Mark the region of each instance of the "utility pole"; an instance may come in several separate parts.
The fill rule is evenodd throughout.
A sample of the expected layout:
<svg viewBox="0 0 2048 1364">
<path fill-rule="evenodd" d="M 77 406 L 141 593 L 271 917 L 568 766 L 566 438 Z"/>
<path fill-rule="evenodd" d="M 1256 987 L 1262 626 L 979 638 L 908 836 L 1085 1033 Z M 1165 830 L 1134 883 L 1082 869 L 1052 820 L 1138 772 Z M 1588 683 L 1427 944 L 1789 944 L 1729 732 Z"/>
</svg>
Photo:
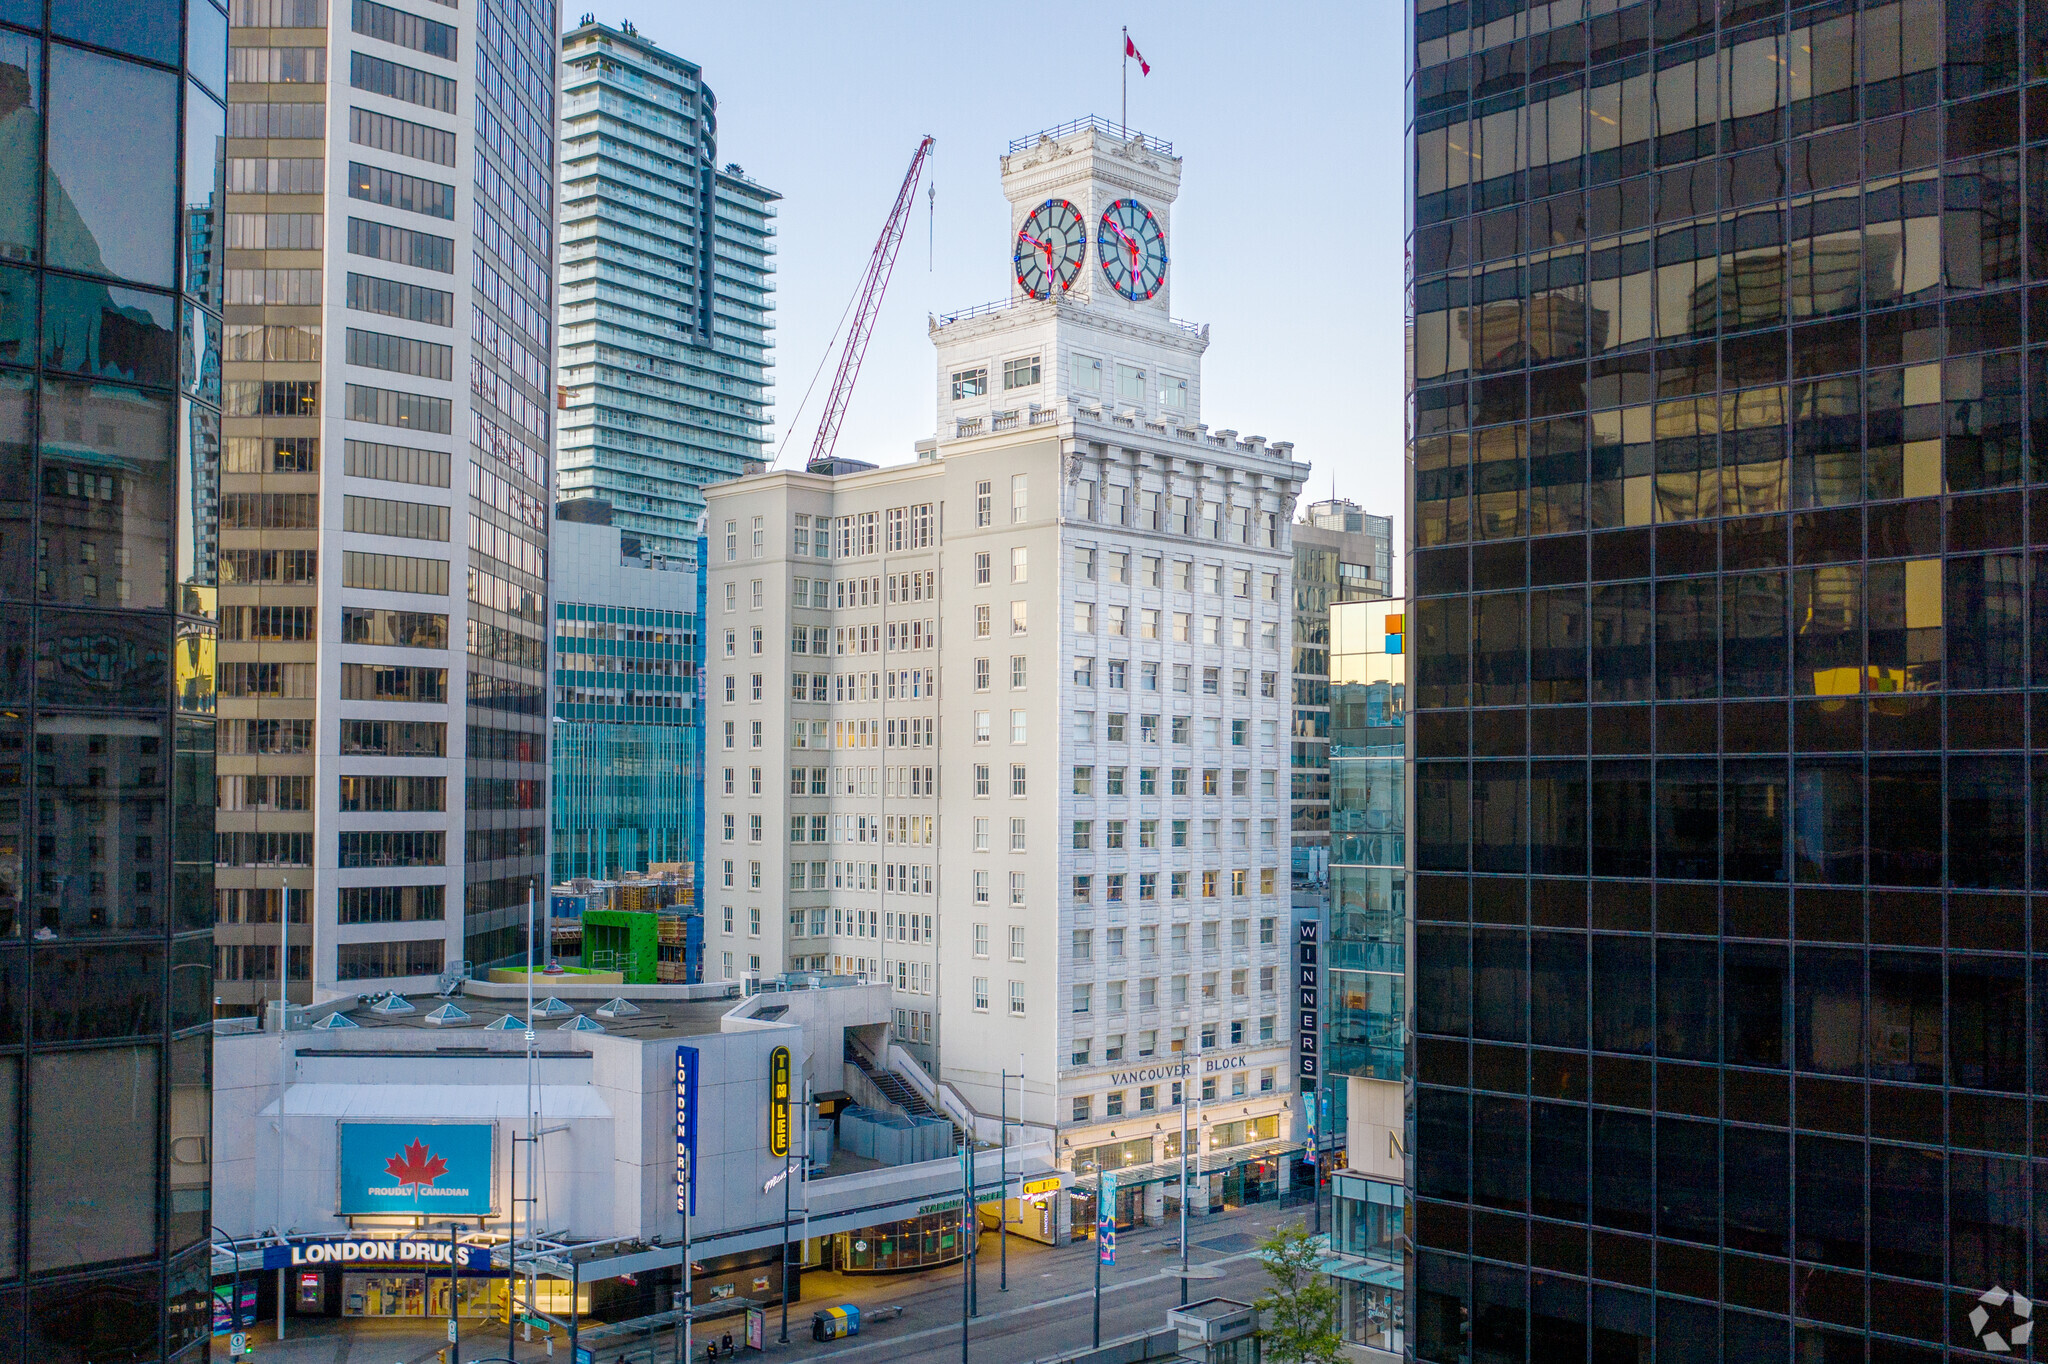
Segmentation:
<svg viewBox="0 0 2048 1364">
<path fill-rule="evenodd" d="M 448 1225 L 450 1237 L 448 1320 L 448 1364 L 459 1364 L 459 1334 L 457 1298 L 458 1294 L 458 1223 L 451 1221 Z"/>
<path fill-rule="evenodd" d="M 963 1257 L 963 1311 L 961 1325 L 961 1364 L 969 1364 L 969 1330 L 971 1314 L 971 1287 L 970 1278 L 971 1268 Z M 961 1157 L 963 1186 L 962 1215 L 963 1235 L 966 1215 L 971 1205 L 971 1135 L 963 1129 L 961 1144 Z"/>
<path fill-rule="evenodd" d="M 1000 1148 L 999 1161 L 1001 1192 L 999 1208 L 999 1264 L 1000 1268 L 999 1291 L 1007 1292 L 1007 1231 L 1009 1190 L 1007 1168 L 1007 1083 L 1009 1075 L 1006 1069 L 1002 1074 L 999 1093 L 1000 1129 Z"/>
</svg>

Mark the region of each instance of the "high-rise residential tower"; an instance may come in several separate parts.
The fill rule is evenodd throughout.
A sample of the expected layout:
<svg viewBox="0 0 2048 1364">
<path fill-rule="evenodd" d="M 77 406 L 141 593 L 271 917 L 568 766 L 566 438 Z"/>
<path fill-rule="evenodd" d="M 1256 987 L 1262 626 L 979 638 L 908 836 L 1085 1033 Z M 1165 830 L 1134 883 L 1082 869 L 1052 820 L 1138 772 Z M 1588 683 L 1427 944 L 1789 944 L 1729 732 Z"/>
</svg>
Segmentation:
<svg viewBox="0 0 2048 1364">
<path fill-rule="evenodd" d="M 562 433 L 559 466 L 563 498 L 604 498 L 621 533 L 637 538 L 654 559 L 694 561 L 705 485 L 739 475 L 746 461 L 762 459 L 772 340 L 775 193 L 749 180 L 738 165 L 717 166 L 716 99 L 697 68 L 641 37 L 629 22 L 614 29 L 587 17 L 563 38 Z"/>
<path fill-rule="evenodd" d="M 2027 890 L 2048 890 L 2041 768 L 2031 768 L 2028 685 L 2046 682 L 2037 543 L 2048 539 L 2039 417 L 2048 311 L 2036 318 L 2048 165 L 2032 150 L 2048 53 L 2039 6 L 1900 0 L 1790 7 L 1778 0 L 1482 7 L 1423 0 L 1413 6 L 1414 550 L 1410 563 L 1414 788 L 1414 1351 L 1422 1359 L 1876 1360 L 2010 1349 L 2048 1270 L 2048 1188 L 2027 1123 L 2048 1072 Z"/>
<path fill-rule="evenodd" d="M 218 215 L 222 206 L 228 15 L 207 0 L 122 5 L 10 3 L 0 4 L 0 615 L 0 965 L 10 1003 L 0 1029 L 0 1274 L 9 1308 L 0 1314 L 0 1354 L 20 1358 L 201 1359 L 211 1331 L 209 1282 L 214 711 L 217 594 L 213 511 L 220 445 Z"/>
<path fill-rule="evenodd" d="M 479 0 L 394 7 L 367 0 L 238 0 L 230 76 L 226 297 L 220 893 L 224 1004 L 243 1009 L 278 994 L 281 906 L 295 999 L 424 977 L 521 953 L 528 886 L 546 882 L 546 531 L 551 503 L 555 9 L 543 0 Z"/>
<path fill-rule="evenodd" d="M 1024 1068 L 1024 1121 L 1058 1131 L 1061 1158 L 1083 1177 L 1124 1170 L 1119 1220 L 1160 1218 L 1179 1167 L 1179 1104 L 1187 1103 L 1203 1198 L 1236 1203 L 1275 1195 L 1301 1142 L 1294 1121 L 1286 839 L 1290 522 L 1305 471 L 1288 445 L 1201 424 L 1199 378 L 1207 330 L 1171 319 L 1166 252 L 1181 163 L 1167 143 L 1085 119 L 1015 143 L 1003 162 L 1014 284 L 1009 298 L 934 321 L 940 434 L 908 465 L 755 474 L 711 489 L 709 517 L 705 941 L 707 977 L 802 968 L 879 974 L 895 987 L 895 1038 L 968 1105 L 999 1113 L 1004 1072 Z"/>
</svg>

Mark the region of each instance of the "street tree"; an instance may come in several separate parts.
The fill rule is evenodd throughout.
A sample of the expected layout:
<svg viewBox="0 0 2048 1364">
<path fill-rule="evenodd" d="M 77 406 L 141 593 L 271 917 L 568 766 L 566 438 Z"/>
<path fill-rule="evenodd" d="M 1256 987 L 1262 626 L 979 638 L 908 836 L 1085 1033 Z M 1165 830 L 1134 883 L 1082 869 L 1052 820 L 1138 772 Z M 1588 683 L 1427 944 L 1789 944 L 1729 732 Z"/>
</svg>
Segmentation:
<svg viewBox="0 0 2048 1364">
<path fill-rule="evenodd" d="M 1342 1342 L 1337 1324 L 1337 1292 L 1319 1268 L 1325 1254 L 1323 1238 L 1310 1234 L 1302 1221 L 1280 1227 L 1260 1245 L 1260 1255 L 1272 1286 L 1259 1299 L 1261 1355 L 1267 1364 L 1342 1364 Z"/>
</svg>

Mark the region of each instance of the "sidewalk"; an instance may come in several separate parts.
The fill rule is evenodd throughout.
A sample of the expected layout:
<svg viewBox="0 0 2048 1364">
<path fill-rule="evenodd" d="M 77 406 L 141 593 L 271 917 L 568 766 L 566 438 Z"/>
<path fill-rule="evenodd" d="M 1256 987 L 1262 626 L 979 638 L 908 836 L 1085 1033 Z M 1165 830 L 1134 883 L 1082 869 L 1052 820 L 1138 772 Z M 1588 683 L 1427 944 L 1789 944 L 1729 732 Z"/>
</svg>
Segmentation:
<svg viewBox="0 0 2048 1364">
<path fill-rule="evenodd" d="M 894 1343 L 900 1349 L 959 1317 L 963 1267 L 957 1265 L 900 1274 L 854 1274 L 817 1270 L 804 1274 L 802 1298 L 789 1306 L 790 1345 L 780 1345 L 781 1309 L 770 1308 L 766 1325 L 766 1355 L 783 1356 L 821 1352 L 867 1353 L 863 1348 Z M 274 1318 L 251 1328 L 249 1364 L 437 1364 L 446 1345 L 446 1319 L 295 1318 L 290 1319 L 282 1347 L 276 1342 Z M 1051 1247 L 1016 1236 L 1009 1237 L 1009 1293 L 1000 1292 L 1001 1253 L 998 1235 L 984 1231 L 979 1243 L 978 1276 L 981 1314 L 1012 1321 L 988 1325 L 999 1332 L 1020 1328 L 1019 1311 L 1066 1301 L 1054 1310 L 1061 1321 L 1085 1319 L 1086 1308 L 1073 1298 L 1092 1289 L 1094 1245 L 1088 1242 Z M 1311 1217 L 1307 1202 L 1284 1205 L 1271 1202 L 1189 1219 L 1190 1264 L 1226 1262 L 1248 1271 L 1248 1253 L 1277 1226 Z M 1118 1267 L 1104 1273 L 1105 1293 L 1117 1295 L 1177 1263 L 1178 1223 L 1133 1229 L 1118 1236 Z M 906 1316 L 856 1340 L 816 1347 L 810 1339 L 810 1316 L 822 1307 L 846 1304 L 906 1307 Z M 677 1349 L 673 1332 L 664 1330 L 650 1336 L 608 1337 L 590 1343 L 596 1364 L 668 1364 Z M 463 1321 L 460 1349 L 462 1364 L 507 1359 L 506 1328 L 500 1323 Z M 517 1343 L 514 1364 L 571 1364 L 565 1330 L 557 1330 L 552 1358 L 540 1334 Z M 701 1364 L 705 1339 L 744 1334 L 743 1315 L 699 1322 L 695 1332 L 696 1364 Z M 1206 1296 L 1223 1285 L 1197 1279 L 1192 1297 Z M 215 1357 L 226 1359 L 227 1337 L 215 1336 Z M 761 1357 L 743 1349 L 736 1364 Z M 1027 1339 L 1041 1333 L 1025 1327 Z"/>
</svg>

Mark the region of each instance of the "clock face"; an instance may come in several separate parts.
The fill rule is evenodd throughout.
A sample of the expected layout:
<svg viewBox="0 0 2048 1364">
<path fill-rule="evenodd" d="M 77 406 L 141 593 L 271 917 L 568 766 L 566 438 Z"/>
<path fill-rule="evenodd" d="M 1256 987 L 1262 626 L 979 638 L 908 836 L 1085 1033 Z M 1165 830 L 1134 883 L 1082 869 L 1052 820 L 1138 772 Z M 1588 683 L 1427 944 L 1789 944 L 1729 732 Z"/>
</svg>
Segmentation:
<svg viewBox="0 0 2048 1364">
<path fill-rule="evenodd" d="M 1097 238 L 1097 258 L 1111 287 L 1127 300 L 1140 301 L 1152 298 L 1162 285 L 1168 262 L 1163 231 L 1151 212 L 1135 199 L 1121 199 L 1111 204 L 1101 218 Z"/>
<path fill-rule="evenodd" d="M 1085 229 L 1079 209 L 1064 199 L 1048 199 L 1034 211 L 1019 230 L 1014 257 L 1016 279 L 1030 296 L 1041 301 L 1051 296 L 1056 286 L 1060 293 L 1070 289 L 1081 269 L 1086 249 Z"/>
</svg>

